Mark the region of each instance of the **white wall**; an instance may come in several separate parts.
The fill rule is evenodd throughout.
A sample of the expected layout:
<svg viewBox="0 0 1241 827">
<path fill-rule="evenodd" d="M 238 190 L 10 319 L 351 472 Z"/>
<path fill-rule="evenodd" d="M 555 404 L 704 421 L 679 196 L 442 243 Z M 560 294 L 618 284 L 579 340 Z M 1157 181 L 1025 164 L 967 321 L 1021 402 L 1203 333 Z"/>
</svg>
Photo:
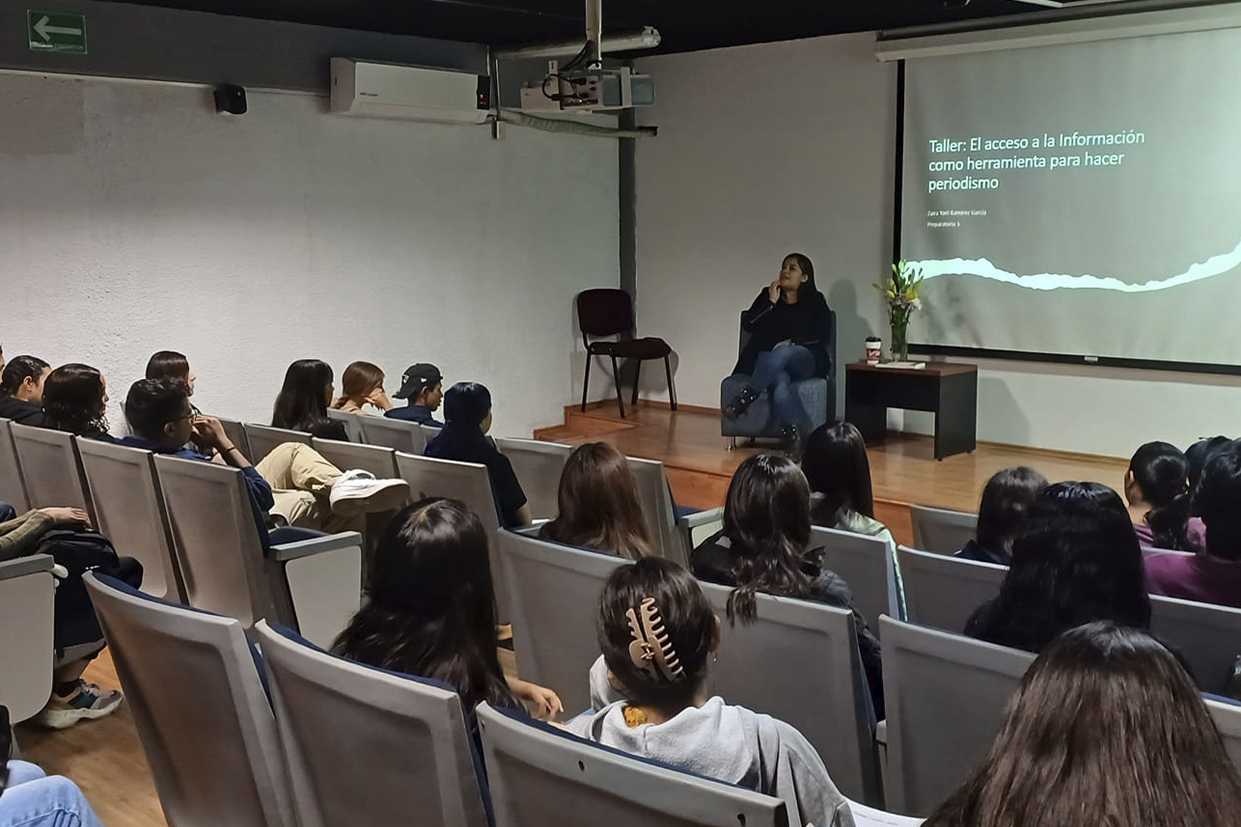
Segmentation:
<svg viewBox="0 0 1241 827">
<path fill-rule="evenodd" d="M 397 390 L 403 368 L 417 360 L 437 363 L 449 382 L 468 379 L 487 383 L 496 401 L 496 433 L 528 434 L 534 426 L 560 421 L 560 407 L 573 401 L 583 365 L 572 309 L 572 295 L 585 287 L 618 285 L 617 147 L 614 141 L 508 129 L 497 143 L 487 129 L 330 116 L 324 99 L 301 94 L 249 93 L 250 114 L 234 119 L 215 114 L 208 90 L 195 87 L 0 74 L 0 338 L 8 356 L 29 352 L 56 364 L 80 360 L 104 370 L 113 398 L 113 426 L 121 420 L 117 403 L 155 349 L 185 351 L 198 377 L 197 404 L 206 411 L 265 422 L 289 361 L 322 357 L 339 372 L 353 359 L 374 361 L 387 371 L 389 392 Z"/>
<path fill-rule="evenodd" d="M 719 380 L 729 372 L 736 357 L 737 315 L 774 276 L 784 253 L 798 249 L 815 260 L 820 287 L 839 316 L 839 352 L 842 363 L 861 356 L 864 337 L 872 332 L 889 339 L 883 307 L 871 284 L 884 276 L 891 258 L 895 146 L 896 66 L 875 61 L 873 35 L 860 34 L 659 57 L 641 61 L 640 69 L 656 77 L 660 101 L 642 120 L 660 127 L 658 138 L 637 142 L 638 308 L 640 329 L 669 339 L 683 368 L 676 376 L 680 401 L 707 406 L 719 405 Z M 995 442 L 1126 457 L 1142 442 L 1159 438 L 1185 445 L 1202 435 L 1241 433 L 1241 382 L 1234 378 L 981 360 L 978 438 Z M 903 421 L 909 430 L 929 431 L 929 416 L 910 413 Z M 664 384 L 650 369 L 643 381 L 662 391 Z"/>
</svg>

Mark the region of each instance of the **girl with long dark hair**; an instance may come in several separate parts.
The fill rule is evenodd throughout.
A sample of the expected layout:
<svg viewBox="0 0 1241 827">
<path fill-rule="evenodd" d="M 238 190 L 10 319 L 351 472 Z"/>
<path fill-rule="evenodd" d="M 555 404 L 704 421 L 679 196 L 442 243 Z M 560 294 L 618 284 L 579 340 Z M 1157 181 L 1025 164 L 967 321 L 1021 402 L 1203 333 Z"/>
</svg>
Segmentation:
<svg viewBox="0 0 1241 827">
<path fill-rule="evenodd" d="M 305 432 L 321 438 L 348 441 L 344 423 L 332 420 L 327 415 L 327 408 L 334 396 L 333 371 L 327 363 L 313 358 L 294 361 L 287 369 L 283 385 L 274 405 L 272 427 Z"/>
<path fill-rule="evenodd" d="M 730 419 L 741 416 L 765 391 L 789 449 L 797 454 L 800 440 L 809 429 L 809 420 L 790 384 L 814 376 L 826 377 L 832 370 L 827 338 L 832 334 L 828 305 L 815 284 L 813 263 L 805 254 L 793 253 L 784 257 L 778 277 L 756 297 L 749 310 L 742 315 L 742 326 L 750 337 L 732 373 L 748 376 L 747 384 L 738 395 L 724 405 L 723 414 Z"/>
<path fill-rule="evenodd" d="M 524 702 L 541 718 L 551 717 L 563 710 L 559 698 L 551 690 L 504 676 L 496 650 L 496 612 L 486 535 L 479 519 L 459 501 L 428 498 L 402 511 L 388 524 L 377 545 L 374 568 L 369 578 L 366 602 L 335 641 L 333 651 L 341 656 L 383 669 L 441 681 L 457 690 L 468 713 L 483 700 L 494 706 L 517 708 Z"/>
<path fill-rule="evenodd" d="M 106 416 L 106 407 L 109 401 L 104 377 L 97 369 L 83 364 L 72 363 L 57 368 L 49 373 L 43 384 L 43 410 L 45 427 L 72 433 L 81 437 L 110 441 Z"/>
<path fill-rule="evenodd" d="M 561 475 L 558 491 L 558 516 L 540 529 L 539 537 L 562 543 L 631 559 L 652 555 L 652 548 L 635 481 L 624 456 L 606 442 L 593 442 L 578 446 L 567 459 Z"/>
<path fill-rule="evenodd" d="M 1185 454 L 1171 444 L 1164 442 L 1150 442 L 1139 447 L 1133 456 L 1124 478 L 1124 493 L 1139 541 L 1144 546 L 1175 550 L 1188 549 L 1187 530 L 1189 515 L 1190 495 L 1188 478 L 1189 468 Z"/>
<path fill-rule="evenodd" d="M 1022 466 L 999 471 L 990 478 L 984 489 L 980 502 L 976 535 L 977 536 L 955 555 L 960 558 L 1008 566 L 1011 560 L 1013 542 L 1023 525 L 1030 507 L 1039 494 L 1048 484 L 1046 478 L 1034 469 Z"/>
<path fill-rule="evenodd" d="M 816 751 L 796 729 L 781 721 L 726 702 L 708 692 L 709 664 L 720 643 L 720 624 L 696 580 L 680 566 L 662 558 L 649 557 L 616 568 L 605 583 L 600 600 L 597 633 L 602 656 L 591 670 L 592 696 L 598 710 L 578 716 L 565 727 L 574 734 L 622 751 L 781 798 L 787 804 L 789 825 L 833 825 L 848 804 L 833 783 Z"/>
<path fill-rule="evenodd" d="M 890 553 L 894 555 L 896 544 L 889 530 L 875 518 L 874 501 L 869 461 L 863 437 L 854 425 L 844 421 L 824 424 L 809 436 L 803 452 L 801 466 L 812 491 L 812 516 L 814 524 L 883 539 L 888 544 Z"/>
<path fill-rule="evenodd" d="M 1241 798 L 1241 781 L 1195 684 L 1171 653 L 1145 633 L 1110 622 L 1095 622 L 1069 630 L 1045 648 L 1029 669 L 1009 703 L 1000 730 L 978 768 L 925 823 L 925 827 L 1062 827 L 1066 825 L 1178 825 L 1182 827 L 1231 827 L 1237 823 L 1236 805 Z"/>
<path fill-rule="evenodd" d="M 20 355 L 9 361 L 0 372 L 0 416 L 17 423 L 39 427 L 43 426 L 42 400 L 45 381 L 52 370 L 47 362 L 32 356 Z"/>
<path fill-rule="evenodd" d="M 1066 630 L 1088 622 L 1106 620 L 1141 629 L 1149 628 L 1151 607 L 1145 586 L 1142 553 L 1125 507 L 1116 491 L 1096 483 L 1067 482 L 1050 485 L 1035 499 L 1021 532 L 1013 543 L 1011 564 L 996 598 L 975 611 L 964 628 L 967 635 L 1005 646 L 1037 652 Z"/>
<path fill-rule="evenodd" d="M 876 714 L 881 719 L 884 713 L 880 644 L 855 606 L 847 583 L 825 566 L 823 547 L 811 548 L 810 492 L 805 477 L 793 461 L 778 455 L 760 454 L 749 457 L 740 465 L 730 484 L 725 505 L 723 530 L 704 541 L 691 554 L 691 570 L 701 580 L 734 587 L 727 604 L 729 622 L 752 622 L 756 615 L 756 593 L 761 593 L 814 601 L 850 610 L 854 616 L 855 628 Z"/>
</svg>

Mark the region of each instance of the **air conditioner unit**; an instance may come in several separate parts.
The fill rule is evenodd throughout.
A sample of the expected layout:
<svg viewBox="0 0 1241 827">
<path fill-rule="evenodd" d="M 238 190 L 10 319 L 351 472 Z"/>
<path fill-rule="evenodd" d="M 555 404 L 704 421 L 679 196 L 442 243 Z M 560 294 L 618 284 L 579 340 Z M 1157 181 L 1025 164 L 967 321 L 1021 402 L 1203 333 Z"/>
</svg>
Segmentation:
<svg viewBox="0 0 1241 827">
<path fill-rule="evenodd" d="M 490 108 L 490 77 L 470 73 L 381 63 L 371 63 L 345 58 L 331 58 L 331 112 L 358 116 L 429 121 L 459 124 L 481 124 L 487 121 Z"/>
</svg>

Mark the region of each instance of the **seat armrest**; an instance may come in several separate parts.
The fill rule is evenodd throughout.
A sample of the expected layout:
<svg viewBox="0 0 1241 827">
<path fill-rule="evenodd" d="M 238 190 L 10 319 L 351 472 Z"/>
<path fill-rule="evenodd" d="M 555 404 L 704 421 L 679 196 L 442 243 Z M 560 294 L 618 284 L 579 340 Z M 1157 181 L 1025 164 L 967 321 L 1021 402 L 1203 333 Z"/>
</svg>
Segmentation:
<svg viewBox="0 0 1241 827">
<path fill-rule="evenodd" d="M 322 553 L 343 549 L 362 546 L 362 536 L 357 532 L 343 532 L 336 534 L 272 546 L 270 550 L 270 559 L 280 563 L 284 563 Z"/>
<path fill-rule="evenodd" d="M 683 515 L 677 519 L 676 528 L 677 532 L 685 544 L 686 559 L 696 546 L 695 534 L 705 527 L 712 527 L 712 533 L 717 530 L 716 526 L 722 525 L 724 511 L 723 507 Z"/>
<path fill-rule="evenodd" d="M 875 738 L 876 743 L 886 747 L 887 741 L 887 724 L 886 720 L 879 721 L 876 727 Z"/>
<path fill-rule="evenodd" d="M 18 558 L 10 561 L 0 562 L 0 580 L 5 580 L 41 572 L 51 572 L 54 564 L 53 558 L 49 555 L 40 554 Z"/>
</svg>

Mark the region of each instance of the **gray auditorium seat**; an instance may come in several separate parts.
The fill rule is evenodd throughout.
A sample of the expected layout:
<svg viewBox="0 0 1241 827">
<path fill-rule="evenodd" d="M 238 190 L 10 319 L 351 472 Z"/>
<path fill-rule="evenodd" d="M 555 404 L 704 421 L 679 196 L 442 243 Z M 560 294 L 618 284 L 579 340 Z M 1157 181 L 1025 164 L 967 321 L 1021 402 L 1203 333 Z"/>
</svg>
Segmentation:
<svg viewBox="0 0 1241 827">
<path fill-rule="evenodd" d="M 369 415 L 363 414 L 357 414 L 329 408 L 327 412 L 328 418 L 343 423 L 349 442 L 359 443 L 364 441 L 361 424 L 361 420 Z"/>
<path fill-rule="evenodd" d="M 585 823 L 609 827 L 628 825 L 656 827 L 788 827 L 787 807 L 782 800 L 635 758 L 483 704 L 477 710 L 496 827 L 542 827 Z"/>
<path fill-rule="evenodd" d="M 390 448 L 313 437 L 311 443 L 312 447 L 331 464 L 343 471 L 358 469 L 367 471 L 380 479 L 390 479 L 398 477 L 394 450 Z M 360 418 L 351 414 L 355 419 Z"/>
<path fill-rule="evenodd" d="M 956 633 L 962 633 L 970 616 L 980 605 L 996 598 L 1008 567 L 910 549 L 902 546 L 898 548 L 898 562 L 904 585 L 908 621 Z"/>
<path fill-rule="evenodd" d="M 895 593 L 894 570 L 887 542 L 877 538 L 834 529 L 814 526 L 809 547 L 823 547 L 826 566 L 846 581 L 854 597 L 854 603 L 874 633 L 879 634 L 879 619 L 880 615 L 899 616 L 899 602 Z"/>
<path fill-rule="evenodd" d="M 11 723 L 16 724 L 33 717 L 43 709 L 51 694 L 54 650 L 53 622 L 54 583 L 52 574 L 53 558 L 47 555 L 33 555 L 0 563 L 0 665 L 0 700 L 8 709 Z"/>
<path fill-rule="evenodd" d="M 377 416 L 360 417 L 364 443 L 372 445 L 391 448 L 400 452 L 422 455 L 426 445 L 426 435 L 418 423 Z"/>
<path fill-rule="evenodd" d="M 1225 694 L 1227 685 L 1241 651 L 1241 610 L 1222 606 L 1151 595 L 1151 632 L 1178 649 L 1188 662 L 1202 692 Z"/>
<path fill-rule="evenodd" d="M 886 718 L 887 771 L 885 784 L 886 810 L 925 817 L 961 783 L 986 752 L 1001 722 L 1004 708 L 1035 655 L 933 629 L 903 623 L 885 616 L 881 620 Z"/>
<path fill-rule="evenodd" d="M 568 457 L 573 450 L 573 446 L 528 439 L 506 438 L 495 438 L 496 448 L 509 459 L 527 498 L 531 513 L 534 518 L 555 518 L 558 514 L 558 493 L 561 474 Z"/>
<path fill-rule="evenodd" d="M 27 494 L 15 445 L 13 439 L 10 420 L 0 418 L 0 502 L 9 503 L 19 515 L 29 510 L 31 506 Z"/>
<path fill-rule="evenodd" d="M 1227 703 L 1211 699 L 1205 699 L 1206 705 L 1224 741 L 1224 745 L 1235 767 L 1241 773 L 1241 707 L 1234 703 Z"/>
<path fill-rule="evenodd" d="M 650 536 L 659 554 L 687 568 L 691 549 L 687 548 L 682 532 L 678 529 L 674 503 L 663 463 L 658 461 L 627 456 L 628 466 L 635 479 L 640 500 Z"/>
<path fill-rule="evenodd" d="M 378 670 L 343 659 L 311 646 L 292 633 L 261 621 L 255 629 L 262 648 L 280 738 L 288 766 L 300 827 L 333 827 L 337 825 L 392 825 L 415 822 L 421 827 L 487 827 L 486 810 L 476 768 L 475 753 L 458 693 L 443 684 Z"/>
<path fill-rule="evenodd" d="M 82 509 L 94 516 L 80 461 L 74 442 L 76 438 L 68 433 L 12 423 L 11 428 L 28 499 L 32 508 L 55 507 L 73 507 Z"/>
<path fill-rule="evenodd" d="M 912 505 L 910 509 L 913 532 L 914 546 L 919 550 L 941 554 L 954 554 L 976 537 L 978 517 L 977 513 L 970 513 L 924 506 Z"/>
<path fill-rule="evenodd" d="M 292 442 L 310 445 L 312 438 L 310 434 L 302 432 L 278 428 L 251 423 L 245 423 L 244 428 L 252 454 L 247 456 L 253 463 L 257 464 L 279 445 Z"/>
<path fill-rule="evenodd" d="M 163 811 L 170 827 L 205 827 L 222 824 L 231 827 L 297 827 L 275 722 L 258 669 L 241 624 L 235 619 L 164 603 L 109 578 L 88 574 L 84 579 L 99 618 L 155 782 Z"/>
<path fill-rule="evenodd" d="M 220 421 L 231 443 L 241 451 L 246 458 L 252 461 L 258 461 L 253 455 L 246 433 L 244 424 L 237 420 L 220 417 L 215 417 Z"/>
</svg>

